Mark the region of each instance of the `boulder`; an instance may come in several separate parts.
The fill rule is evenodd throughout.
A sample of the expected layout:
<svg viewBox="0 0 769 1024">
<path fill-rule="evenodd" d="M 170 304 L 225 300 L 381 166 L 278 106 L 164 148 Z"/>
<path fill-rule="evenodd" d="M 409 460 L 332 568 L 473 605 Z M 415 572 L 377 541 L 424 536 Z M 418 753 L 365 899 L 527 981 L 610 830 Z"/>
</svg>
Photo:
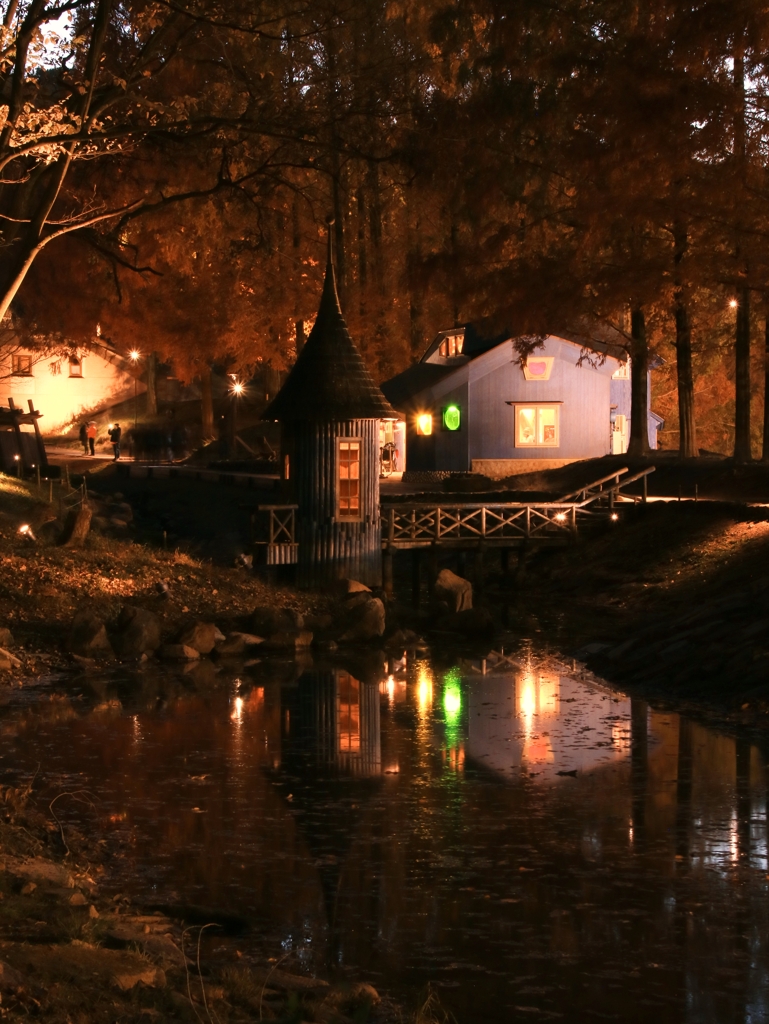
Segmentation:
<svg viewBox="0 0 769 1024">
<path fill-rule="evenodd" d="M 472 584 L 467 580 L 459 576 L 448 569 L 442 569 L 436 580 L 433 591 L 435 599 L 439 602 L 445 602 L 451 613 L 461 612 L 472 609 Z"/>
<path fill-rule="evenodd" d="M 74 879 L 70 872 L 62 865 L 40 858 L 32 858 L 25 860 L 7 856 L 0 864 L 0 869 L 4 870 L 15 877 L 38 883 L 46 883 L 68 889 L 74 888 Z"/>
<path fill-rule="evenodd" d="M 331 628 L 333 624 L 333 616 L 328 613 L 319 613 L 305 617 L 305 627 L 315 632 L 320 631 L 327 630 Z"/>
<path fill-rule="evenodd" d="M 111 518 L 113 517 L 121 519 L 125 523 L 131 522 L 133 518 L 133 513 L 131 505 L 125 502 L 114 502 L 108 506 L 107 515 Z"/>
<path fill-rule="evenodd" d="M 88 658 L 111 657 L 114 653 L 108 637 L 105 625 L 102 619 L 92 611 L 85 610 L 78 613 L 74 618 L 66 646 L 71 653 Z"/>
<path fill-rule="evenodd" d="M 179 643 L 174 644 L 166 644 L 160 647 L 157 653 L 160 658 L 166 660 L 194 661 L 200 659 L 200 652 L 193 648 Z"/>
<path fill-rule="evenodd" d="M 340 638 L 344 642 L 364 642 L 382 636 L 385 630 L 385 610 L 383 602 L 378 598 L 370 597 L 364 602 L 355 604 L 348 615 L 344 631 Z"/>
<path fill-rule="evenodd" d="M 208 654 L 213 650 L 216 643 L 217 627 L 212 623 L 198 620 L 182 630 L 177 639 L 177 643 L 193 648 L 201 654 Z"/>
<path fill-rule="evenodd" d="M 304 619 L 301 613 L 289 607 L 277 608 L 270 606 L 256 607 L 252 614 L 250 626 L 253 633 L 258 635 L 267 636 L 286 631 L 303 630 L 304 626 Z"/>
<path fill-rule="evenodd" d="M 102 532 L 108 529 L 110 522 L 107 518 L 98 515 L 94 515 L 91 520 L 91 529 L 102 531 Z"/>
<path fill-rule="evenodd" d="M 388 648 L 402 649 L 407 647 L 411 647 L 424 644 L 424 641 L 417 633 L 410 629 L 397 629 L 386 641 Z"/>
<path fill-rule="evenodd" d="M 20 973 L 4 961 L 0 961 L 0 990 L 6 991 L 18 989 L 24 987 L 24 978 Z"/>
<path fill-rule="evenodd" d="M 217 642 L 214 649 L 217 656 L 222 657 L 236 657 L 242 655 L 246 649 L 246 644 L 242 634 L 233 633 L 221 641 Z"/>
<path fill-rule="evenodd" d="M 486 609 L 467 609 L 450 616 L 445 622 L 446 627 L 466 637 L 484 639 L 490 638 L 495 631 L 495 625 L 491 615 Z"/>
<path fill-rule="evenodd" d="M 1 667 L 20 668 L 22 664 L 19 658 L 9 652 L 0 646 L 0 663 L 3 663 Z"/>
<path fill-rule="evenodd" d="M 14 641 L 13 636 L 10 630 L 6 627 L 0 627 L 0 646 L 6 649 L 14 645 Z"/>
<path fill-rule="evenodd" d="M 339 600 L 344 600 L 353 594 L 362 593 L 370 593 L 370 588 L 361 582 L 346 578 L 338 580 L 333 584 L 332 591 L 333 595 Z"/>
<path fill-rule="evenodd" d="M 309 648 L 312 644 L 313 640 L 313 635 L 311 631 L 295 629 L 282 631 L 271 635 L 263 644 L 264 648 L 271 650 L 293 650 Z"/>
<path fill-rule="evenodd" d="M 153 613 L 141 607 L 125 606 L 121 610 L 117 625 L 118 631 L 115 637 L 115 646 L 118 653 L 124 657 L 140 657 L 144 654 L 154 652 L 161 645 L 161 627 L 159 618 Z"/>
</svg>

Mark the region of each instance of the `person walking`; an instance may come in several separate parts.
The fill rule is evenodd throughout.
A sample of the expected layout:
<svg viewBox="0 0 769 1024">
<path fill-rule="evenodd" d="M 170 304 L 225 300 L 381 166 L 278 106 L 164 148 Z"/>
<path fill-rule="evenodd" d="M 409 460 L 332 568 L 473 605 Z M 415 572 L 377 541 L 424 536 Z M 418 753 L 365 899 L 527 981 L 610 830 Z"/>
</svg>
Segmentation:
<svg viewBox="0 0 769 1024">
<path fill-rule="evenodd" d="M 120 457 L 120 444 L 122 432 L 119 423 L 115 423 L 109 432 L 110 441 L 113 446 L 114 457 L 114 461 L 118 461 Z"/>
<path fill-rule="evenodd" d="M 85 455 L 88 455 L 89 445 L 88 446 L 87 426 L 85 422 L 80 425 L 79 434 L 79 440 L 83 447 Z"/>
<path fill-rule="evenodd" d="M 96 421 L 90 421 L 87 428 L 87 438 L 91 456 L 95 456 Z"/>
</svg>

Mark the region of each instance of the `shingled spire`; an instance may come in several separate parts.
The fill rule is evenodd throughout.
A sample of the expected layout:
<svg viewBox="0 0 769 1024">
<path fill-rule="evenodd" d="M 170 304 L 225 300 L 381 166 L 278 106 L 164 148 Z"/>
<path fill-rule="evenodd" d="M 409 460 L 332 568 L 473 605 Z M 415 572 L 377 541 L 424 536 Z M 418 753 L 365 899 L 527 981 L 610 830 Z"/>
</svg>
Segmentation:
<svg viewBox="0 0 769 1024">
<path fill-rule="evenodd" d="M 323 290 L 316 320 L 309 337 L 281 390 L 265 411 L 264 418 L 282 421 L 340 421 L 358 419 L 398 419 L 397 415 L 374 381 L 350 335 L 341 310 L 337 289 L 332 254 L 332 234 L 333 218 L 328 219 L 328 259 Z"/>
</svg>

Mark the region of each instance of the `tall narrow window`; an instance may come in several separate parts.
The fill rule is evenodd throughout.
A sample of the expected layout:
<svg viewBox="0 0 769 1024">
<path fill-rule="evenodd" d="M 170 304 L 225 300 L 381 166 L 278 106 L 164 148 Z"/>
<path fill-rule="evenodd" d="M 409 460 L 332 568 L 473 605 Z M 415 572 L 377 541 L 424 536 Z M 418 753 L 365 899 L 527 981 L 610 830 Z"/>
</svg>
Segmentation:
<svg viewBox="0 0 769 1024">
<path fill-rule="evenodd" d="M 361 448 L 359 440 L 340 440 L 338 452 L 338 514 L 340 518 L 355 519 L 360 518 L 360 472 Z"/>
<path fill-rule="evenodd" d="M 69 356 L 69 377 L 79 377 L 83 377 L 82 360 L 75 356 Z"/>
<path fill-rule="evenodd" d="M 14 353 L 11 358 L 12 360 L 12 375 L 23 375 L 27 376 L 32 374 L 32 358 L 30 354 L 18 353 Z"/>
</svg>

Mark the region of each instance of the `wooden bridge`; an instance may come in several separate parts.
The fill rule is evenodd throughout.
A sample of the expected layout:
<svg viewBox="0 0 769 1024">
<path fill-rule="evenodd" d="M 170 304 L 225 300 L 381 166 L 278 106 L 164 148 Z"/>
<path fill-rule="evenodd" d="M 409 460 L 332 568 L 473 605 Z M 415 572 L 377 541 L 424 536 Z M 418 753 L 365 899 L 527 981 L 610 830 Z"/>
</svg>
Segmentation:
<svg viewBox="0 0 769 1024">
<path fill-rule="evenodd" d="M 622 468 L 554 501 L 504 502 L 389 503 L 382 506 L 382 548 L 388 556 L 400 550 L 441 549 L 471 550 L 479 547 L 508 549 L 530 544 L 553 546 L 568 544 L 576 539 L 581 524 L 616 515 L 614 508 L 618 502 L 645 502 L 647 495 L 647 479 L 655 467 L 651 467 L 627 477 L 628 469 Z M 263 535 L 256 545 L 266 546 L 266 565 L 292 564 L 296 562 L 298 550 L 296 538 L 296 505 L 261 505 L 259 510 L 265 518 Z M 642 484 L 642 495 L 627 495 L 624 488 L 640 480 Z"/>
</svg>

